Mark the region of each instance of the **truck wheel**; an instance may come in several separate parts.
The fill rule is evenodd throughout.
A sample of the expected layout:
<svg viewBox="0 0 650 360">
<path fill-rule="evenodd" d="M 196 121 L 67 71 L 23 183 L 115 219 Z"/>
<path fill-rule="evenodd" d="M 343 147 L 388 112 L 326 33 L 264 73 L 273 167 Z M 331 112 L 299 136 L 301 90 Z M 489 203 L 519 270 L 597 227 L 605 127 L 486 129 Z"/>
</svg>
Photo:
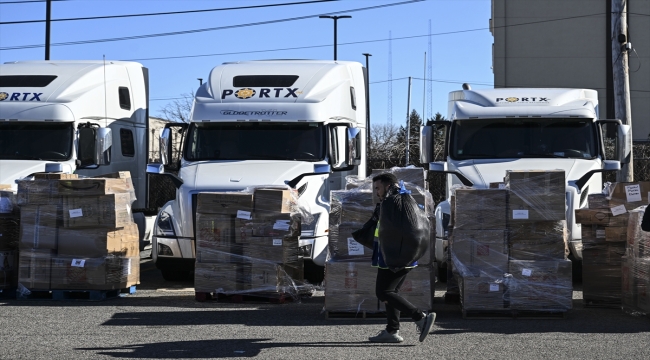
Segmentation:
<svg viewBox="0 0 650 360">
<path fill-rule="evenodd" d="M 323 282 L 325 274 L 324 271 L 324 267 L 316 265 L 311 261 L 304 261 L 304 267 L 305 279 L 310 283 L 314 285 L 319 285 Z"/>
<path fill-rule="evenodd" d="M 189 272 L 187 271 L 180 271 L 172 269 L 161 269 L 161 271 L 163 278 L 167 281 L 179 281 L 186 280 L 189 276 Z"/>
</svg>

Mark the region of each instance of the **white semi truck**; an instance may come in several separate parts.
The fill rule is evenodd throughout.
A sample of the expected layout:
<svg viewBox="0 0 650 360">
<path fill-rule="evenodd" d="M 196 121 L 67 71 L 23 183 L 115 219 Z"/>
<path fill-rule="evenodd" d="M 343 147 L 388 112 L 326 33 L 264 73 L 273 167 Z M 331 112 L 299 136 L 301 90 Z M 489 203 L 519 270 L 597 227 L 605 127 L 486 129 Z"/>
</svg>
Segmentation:
<svg viewBox="0 0 650 360">
<path fill-rule="evenodd" d="M 147 182 L 145 169 L 148 155 L 148 69 L 136 62 L 108 61 L 93 61 L 19 61 L 0 64 L 0 184 L 10 184 L 15 189 L 17 180 L 38 172 L 53 172 L 76 173 L 83 176 L 93 176 L 120 171 L 130 171 L 137 199 L 133 205 L 134 210 L 147 208 Z M 153 223 L 153 215 L 148 222 L 142 211 L 133 214 L 139 226 L 142 240 L 146 237 L 146 223 Z"/>
<path fill-rule="evenodd" d="M 435 208 L 436 228 L 435 255 L 441 271 L 445 270 L 447 261 L 448 229 L 450 217 L 450 197 L 453 185 L 463 185 L 481 189 L 488 188 L 491 183 L 503 182 L 506 170 L 564 170 L 567 181 L 565 194 L 567 227 L 570 233 L 569 245 L 571 253 L 570 259 L 580 261 L 582 257 L 581 225 L 575 222 L 574 210 L 586 207 L 588 194 L 601 193 L 603 185 L 601 176 L 592 176 L 599 172 L 620 170 L 620 164 L 629 162 L 630 146 L 630 127 L 617 120 L 599 120 L 597 91 L 581 89 L 513 88 L 473 90 L 465 83 L 463 90 L 450 92 L 448 102 L 448 118 L 443 121 L 436 121 L 421 129 L 421 163 L 429 163 L 429 172 L 447 173 L 446 189 L 447 199 Z M 605 126 L 609 126 L 609 133 L 614 134 L 615 150 L 614 159 L 606 160 L 604 144 L 606 135 Z M 444 139 L 444 161 L 433 161 L 434 137 Z"/>
<path fill-rule="evenodd" d="M 327 253 L 329 198 L 330 190 L 344 189 L 347 175 L 357 175 L 364 179 L 366 170 L 366 72 L 358 62 L 306 60 L 268 60 L 225 63 L 214 68 L 206 81 L 196 92 L 189 124 L 167 125 L 170 129 L 163 132 L 161 148 L 166 158 L 165 165 L 149 165 L 148 172 L 170 176 L 178 186 L 176 199 L 165 204 L 158 214 L 154 228 L 152 254 L 154 261 L 167 280 L 185 276 L 194 269 L 196 197 L 198 193 L 216 191 L 239 191 L 256 186 L 289 186 L 297 190 L 301 201 L 314 216 L 314 221 L 303 225 L 300 240 L 301 255 L 305 258 L 306 277 L 318 280 L 322 275 Z M 171 151 L 175 134 L 183 134 L 181 152 Z"/>
</svg>

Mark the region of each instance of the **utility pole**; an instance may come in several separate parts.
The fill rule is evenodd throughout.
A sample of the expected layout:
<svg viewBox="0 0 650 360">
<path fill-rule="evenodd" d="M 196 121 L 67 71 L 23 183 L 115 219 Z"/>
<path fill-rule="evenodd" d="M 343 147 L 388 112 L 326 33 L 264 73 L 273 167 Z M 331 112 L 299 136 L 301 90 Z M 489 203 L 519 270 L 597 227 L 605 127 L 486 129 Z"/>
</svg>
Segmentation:
<svg viewBox="0 0 650 360">
<path fill-rule="evenodd" d="M 425 112 L 426 102 L 426 89 L 427 79 L 426 75 L 427 65 L 427 52 L 425 52 L 424 55 L 424 71 L 423 92 L 423 109 L 421 118 L 423 119 L 423 124 L 426 124 Z"/>
<path fill-rule="evenodd" d="M 45 38 L 46 36 L 45 43 L 45 60 L 50 60 L 50 36 L 51 14 L 51 0 L 47 0 L 46 3 L 46 29 Z"/>
<path fill-rule="evenodd" d="M 348 15 L 336 16 L 322 15 L 318 17 L 321 18 L 326 18 L 333 19 L 334 21 L 334 59 L 336 62 L 337 58 L 337 20 L 340 19 L 346 18 L 350 18 L 352 17 Z"/>
<path fill-rule="evenodd" d="M 630 43 L 627 38 L 627 0 L 612 0 L 612 30 L 611 39 L 612 43 L 613 73 L 613 78 L 615 105 L 615 117 L 621 120 L 623 124 L 632 126 L 630 95 L 628 57 L 628 51 L 632 48 Z M 632 182 L 634 177 L 633 170 L 633 158 L 631 152 L 628 164 L 622 164 L 621 169 L 617 175 L 617 182 Z M 632 135 L 629 140 L 632 141 Z"/>
<path fill-rule="evenodd" d="M 366 63 L 366 82 L 365 87 L 366 87 L 365 91 L 366 103 L 366 146 L 368 147 L 370 143 L 370 112 L 369 89 L 369 84 L 370 80 L 369 78 L 370 74 L 369 69 L 369 57 L 373 55 L 367 53 L 362 53 L 365 57 Z"/>
<path fill-rule="evenodd" d="M 408 99 L 407 103 L 406 134 L 406 149 L 405 162 L 405 166 L 408 166 L 410 161 L 409 157 L 410 147 L 410 113 L 411 89 L 412 79 L 409 75 L 408 82 Z"/>
</svg>

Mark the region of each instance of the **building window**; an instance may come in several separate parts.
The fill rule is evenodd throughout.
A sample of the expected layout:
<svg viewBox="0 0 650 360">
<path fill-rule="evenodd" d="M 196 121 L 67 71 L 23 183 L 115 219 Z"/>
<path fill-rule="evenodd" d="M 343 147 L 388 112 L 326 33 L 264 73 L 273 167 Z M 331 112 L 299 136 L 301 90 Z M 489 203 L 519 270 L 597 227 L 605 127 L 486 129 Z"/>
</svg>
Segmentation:
<svg viewBox="0 0 650 360">
<path fill-rule="evenodd" d="M 119 87 L 118 91 L 119 95 L 119 102 L 121 109 L 127 110 L 131 110 L 131 103 L 130 98 L 129 89 L 125 87 Z"/>
<path fill-rule="evenodd" d="M 131 130 L 127 129 L 120 129 L 120 133 L 121 151 L 122 155 L 126 157 L 134 157 L 135 153 L 133 134 Z"/>
</svg>

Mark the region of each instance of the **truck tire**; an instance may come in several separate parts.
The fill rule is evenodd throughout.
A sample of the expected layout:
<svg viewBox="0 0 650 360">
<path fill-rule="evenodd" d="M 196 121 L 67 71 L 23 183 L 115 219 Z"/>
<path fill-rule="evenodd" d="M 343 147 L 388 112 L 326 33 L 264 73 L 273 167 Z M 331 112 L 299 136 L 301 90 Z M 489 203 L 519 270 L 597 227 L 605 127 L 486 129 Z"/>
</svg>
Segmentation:
<svg viewBox="0 0 650 360">
<path fill-rule="evenodd" d="M 310 261 L 305 260 L 304 265 L 304 269 L 305 279 L 310 283 L 314 285 L 319 285 L 323 282 L 325 274 L 323 266 L 319 266 Z"/>
<path fill-rule="evenodd" d="M 447 281 L 447 266 L 443 265 L 441 265 L 437 267 L 437 278 L 438 282 L 441 282 L 446 283 Z"/>
</svg>

